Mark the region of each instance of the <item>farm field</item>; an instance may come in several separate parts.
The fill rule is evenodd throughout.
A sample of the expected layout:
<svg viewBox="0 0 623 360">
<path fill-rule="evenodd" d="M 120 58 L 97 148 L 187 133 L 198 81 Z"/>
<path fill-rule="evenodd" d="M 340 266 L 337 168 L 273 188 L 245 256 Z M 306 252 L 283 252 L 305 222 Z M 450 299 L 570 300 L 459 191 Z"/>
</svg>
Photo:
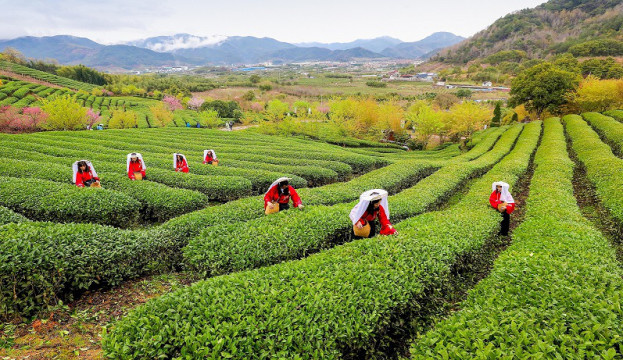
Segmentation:
<svg viewBox="0 0 623 360">
<path fill-rule="evenodd" d="M 0 285 L 0 315 L 2 319 L 0 356 L 11 358 L 217 358 L 371 358 L 375 357 L 438 358 L 505 357 L 511 355 L 574 358 L 621 358 L 622 331 L 619 301 L 623 285 L 617 254 L 621 252 L 621 160 L 618 144 L 620 122 L 607 115 L 590 113 L 489 129 L 475 135 L 471 149 L 463 154 L 454 145 L 438 151 L 409 152 L 383 147 L 342 147 L 315 141 L 262 135 L 252 131 L 229 132 L 180 128 L 140 129 L 0 135 Z M 388 189 L 391 218 L 399 235 L 366 239 L 354 239 L 348 214 L 361 192 L 374 188 Z M 507 181 L 520 205 L 510 238 L 496 236 L 501 218 L 486 202 L 492 181 Z M 306 207 L 264 216 L 262 193 L 279 176 L 290 176 Z M 583 214 L 585 203 L 575 201 L 578 175 L 593 188 L 595 206 L 601 207 L 615 229 L 604 229 Z M 84 158 L 92 161 L 102 181 L 103 189 L 80 189 L 71 184 L 71 163 Z M 125 155 L 141 151 L 147 166 L 147 181 L 130 182 L 125 171 Z M 174 172 L 171 155 L 177 151 L 186 155 L 190 170 L 188 174 Z M 217 167 L 202 164 L 203 149 L 215 149 L 221 164 Z"/>
</svg>

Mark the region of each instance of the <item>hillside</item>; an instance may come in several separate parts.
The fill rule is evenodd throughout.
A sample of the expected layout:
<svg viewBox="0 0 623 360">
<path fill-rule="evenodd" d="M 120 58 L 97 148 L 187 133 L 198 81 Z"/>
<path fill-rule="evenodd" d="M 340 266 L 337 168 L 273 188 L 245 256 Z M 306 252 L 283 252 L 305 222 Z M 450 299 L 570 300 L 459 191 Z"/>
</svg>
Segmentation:
<svg viewBox="0 0 623 360">
<path fill-rule="evenodd" d="M 505 50 L 520 50 L 525 52 L 529 58 L 544 58 L 551 54 L 570 52 L 576 56 L 612 56 L 623 55 L 623 0 L 552 0 L 535 8 L 522 10 L 505 16 L 471 38 L 457 45 L 446 49 L 433 59 L 449 63 L 465 63 L 477 59 L 481 59 Z"/>
</svg>

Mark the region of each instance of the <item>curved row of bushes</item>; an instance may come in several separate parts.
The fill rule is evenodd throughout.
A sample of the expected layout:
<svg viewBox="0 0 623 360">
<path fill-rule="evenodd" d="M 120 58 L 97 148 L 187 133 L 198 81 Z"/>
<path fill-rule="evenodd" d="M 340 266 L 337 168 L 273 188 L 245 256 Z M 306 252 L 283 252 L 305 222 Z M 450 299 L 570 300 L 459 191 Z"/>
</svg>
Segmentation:
<svg viewBox="0 0 623 360">
<path fill-rule="evenodd" d="M 19 223 L 24 222 L 29 220 L 22 215 L 18 214 L 11 210 L 5 207 L 1 206 L 0 206 L 0 226 L 3 225 L 11 223 Z"/>
<path fill-rule="evenodd" d="M 130 181 L 125 175 L 115 174 L 106 174 L 105 178 L 102 178 L 102 185 L 105 189 L 114 190 L 127 195 L 141 202 L 141 220 L 148 222 L 162 222 L 179 215 L 203 208 L 208 204 L 208 197 L 198 192 L 182 189 L 171 188 L 161 184 L 149 181 Z M 4 176 L 47 180 L 69 184 L 72 176 L 72 171 L 70 165 L 50 162 L 17 160 L 3 157 L 3 161 L 0 165 L 0 176 Z M 87 200 L 83 206 L 91 206 L 91 203 Z"/>
<path fill-rule="evenodd" d="M 269 357 L 280 358 L 367 358 L 387 343 L 387 330 L 410 326 L 400 317 L 407 312 L 416 312 L 426 307 L 425 294 L 443 286 L 452 276 L 452 269 L 463 261 L 479 254 L 489 239 L 499 228 L 500 215 L 490 208 L 487 199 L 492 181 L 504 180 L 513 186 L 527 169 L 531 155 L 536 148 L 540 131 L 531 131 L 523 133 L 513 151 L 474 184 L 460 202 L 446 211 L 429 213 L 412 218 L 397 225 L 398 236 L 357 240 L 300 260 L 209 279 L 151 301 L 131 312 L 103 337 L 105 355 L 114 358 L 133 358 L 140 359 L 185 357 L 218 358 L 222 357 L 256 359 Z"/>
<path fill-rule="evenodd" d="M 141 205 L 138 201 L 127 195 L 114 191 L 106 189 L 86 188 L 82 189 L 70 184 L 62 184 L 46 180 L 27 178 L 17 178 L 0 176 L 0 206 L 4 206 L 33 220 L 61 222 L 91 223 L 114 226 L 123 228 L 135 225 L 138 221 Z"/>
<path fill-rule="evenodd" d="M 623 188 L 623 160 L 617 157 L 612 153 L 612 149 L 606 144 L 602 142 L 598 134 L 578 115 L 569 115 L 562 118 L 565 124 L 565 128 L 572 143 L 572 147 L 576 154 L 579 160 L 585 167 L 587 177 L 594 186 L 598 197 L 618 224 L 623 225 L 623 197 L 620 195 Z"/>
<path fill-rule="evenodd" d="M 0 69 L 7 70 L 19 74 L 28 76 L 54 84 L 78 90 L 90 91 L 97 87 L 94 85 L 85 83 L 62 77 L 14 63 L 6 61 L 0 61 Z"/>
<path fill-rule="evenodd" d="M 589 122 L 592 127 L 611 145 L 614 153 L 620 156 L 623 156 L 623 124 L 615 120 L 611 117 L 596 113 L 586 113 L 582 115 L 585 120 Z"/>
<path fill-rule="evenodd" d="M 422 359 L 443 358 L 458 359 L 477 358 L 481 359 L 524 358 L 595 358 L 612 359 L 620 357 L 623 329 L 623 315 L 620 304 L 623 293 L 622 275 L 613 250 L 601 233 L 583 218 L 573 193 L 573 163 L 567 154 L 563 129 L 558 119 L 547 119 L 545 125 L 543 139 L 535 158 L 536 167 L 530 187 L 530 193 L 525 205 L 527 210 L 525 219 L 513 233 L 513 244 L 496 260 L 492 273 L 473 289 L 459 311 L 419 339 L 412 349 L 412 358 Z"/>
<path fill-rule="evenodd" d="M 220 201 L 226 201 L 250 195 L 252 190 L 251 180 L 237 176 L 207 176 L 191 174 L 177 173 L 172 170 L 166 170 L 162 168 L 148 167 L 148 179 L 159 183 L 178 188 L 199 191 L 208 196 L 211 200 Z M 58 157 L 60 162 L 64 163 L 70 159 L 80 159 L 89 158 L 94 164 L 102 181 L 107 171 L 115 172 L 117 175 L 126 174 L 125 157 L 127 153 L 118 152 L 117 155 L 110 154 L 111 150 L 106 148 L 92 145 L 86 150 L 73 150 L 85 148 L 77 144 L 38 139 L 38 141 L 29 143 L 18 141 L 12 142 L 10 146 L 21 149 L 38 151 L 42 153 Z M 172 160 L 162 158 L 161 163 L 168 163 L 172 168 Z M 8 142 L 1 145 L 8 146 Z"/>
<path fill-rule="evenodd" d="M 352 224 L 347 216 L 356 202 L 329 206 L 311 206 L 302 211 L 294 210 L 280 213 L 274 216 L 258 218 L 244 223 L 225 224 L 210 227 L 202 232 L 198 237 L 192 239 L 184 249 L 185 262 L 204 276 L 218 275 L 272 264 L 287 260 L 304 257 L 310 253 L 352 240 Z M 415 186 L 390 197 L 391 217 L 394 222 L 419 214 L 448 198 L 459 185 L 474 175 L 478 175 L 492 166 L 511 150 L 522 129 L 521 125 L 506 131 L 493 150 L 483 157 L 470 163 L 452 163 L 420 181 Z M 526 130 L 538 133 L 538 125 L 532 125 Z M 408 161 L 398 164 L 404 169 Z"/>
</svg>

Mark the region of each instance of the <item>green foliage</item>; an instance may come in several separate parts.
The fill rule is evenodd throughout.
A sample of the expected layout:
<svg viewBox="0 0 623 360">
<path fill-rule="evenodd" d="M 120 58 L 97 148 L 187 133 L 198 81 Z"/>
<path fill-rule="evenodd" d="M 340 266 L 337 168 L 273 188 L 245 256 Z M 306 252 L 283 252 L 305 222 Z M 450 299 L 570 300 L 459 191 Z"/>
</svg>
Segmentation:
<svg viewBox="0 0 623 360">
<path fill-rule="evenodd" d="M 460 98 L 471 98 L 472 94 L 472 91 L 468 89 L 460 89 L 456 91 L 456 96 Z"/>
<path fill-rule="evenodd" d="M 199 117 L 198 121 L 203 127 L 210 128 L 217 128 L 223 126 L 225 122 L 225 119 L 220 118 L 217 110 L 207 110 L 199 112 Z"/>
<path fill-rule="evenodd" d="M 520 62 L 528 57 L 525 51 L 517 50 L 506 50 L 502 51 L 496 53 L 489 56 L 483 60 L 484 63 L 488 63 L 493 65 L 497 65 L 503 62 Z"/>
<path fill-rule="evenodd" d="M 434 358 L 459 359 L 475 358 L 484 359 L 521 358 L 616 358 L 623 330 L 618 299 L 623 295 L 623 284 L 620 270 L 613 250 L 606 239 L 586 221 L 577 205 L 573 189 L 573 164 L 566 152 L 566 143 L 559 119 L 547 119 L 545 123 L 543 139 L 535 158 L 536 168 L 531 182 L 525 219 L 513 232 L 513 241 L 510 247 L 499 256 L 489 276 L 477 284 L 459 310 L 420 338 L 411 349 L 412 359 L 430 359 Z"/>
<path fill-rule="evenodd" d="M 601 39 L 597 40 L 593 40 L 589 41 L 579 44 L 573 46 L 569 48 L 569 52 L 576 56 L 618 56 L 623 55 L 623 41 L 612 39 Z"/>
<path fill-rule="evenodd" d="M 70 95 L 62 95 L 42 100 L 41 109 L 49 115 L 46 121 L 43 125 L 47 130 L 72 130 L 85 129 L 87 121 L 87 109 L 78 104 L 75 97 Z"/>
<path fill-rule="evenodd" d="M 233 118 L 237 119 L 241 116 L 240 105 L 235 101 L 230 101 L 214 100 L 212 101 L 205 101 L 201 106 L 201 111 L 212 110 L 217 111 L 220 118 Z"/>
<path fill-rule="evenodd" d="M 122 227 L 128 227 L 136 224 L 139 215 L 140 203 L 127 195 L 107 189 L 87 188 L 79 188 L 74 185 L 57 183 L 45 180 L 25 178 L 0 177 L 0 205 L 20 213 L 31 219 L 44 221 L 92 223 Z"/>
<path fill-rule="evenodd" d="M 386 82 L 376 81 L 370 80 L 372 81 L 367 81 L 366 84 L 367 86 L 377 88 L 385 88 L 387 87 L 387 83 Z"/>
<path fill-rule="evenodd" d="M 137 119 L 136 114 L 132 111 L 114 110 L 108 123 L 108 127 L 112 129 L 122 129 L 133 128 L 137 126 Z"/>
<path fill-rule="evenodd" d="M 5 207 L 0 206 L 0 226 L 3 225 L 11 223 L 20 223 L 24 222 L 29 221 L 28 219 L 21 215 L 16 213 L 9 209 Z"/>
<path fill-rule="evenodd" d="M 63 66 L 56 69 L 56 74 L 63 77 L 75 80 L 80 82 L 97 85 L 106 85 L 109 81 L 106 75 L 93 69 L 87 67 L 83 65 L 79 65 L 75 66 Z"/>
<path fill-rule="evenodd" d="M 502 116 L 501 111 L 501 106 L 500 102 L 496 102 L 496 105 L 494 111 L 494 116 L 491 122 L 490 126 L 493 127 L 497 127 L 501 126 L 501 120 Z"/>
<path fill-rule="evenodd" d="M 191 353 L 197 357 L 220 357 L 224 351 L 230 356 L 238 358 L 261 358 L 267 356 L 286 358 L 302 358 L 313 354 L 314 358 L 335 359 L 359 353 L 361 357 L 371 357 L 379 345 L 375 340 L 385 335 L 390 326 L 406 332 L 409 324 L 392 322 L 391 316 L 415 307 L 424 310 L 426 303 L 421 301 L 430 289 L 438 289 L 451 279 L 452 269 L 481 252 L 489 237 L 499 227 L 499 217 L 482 198 L 482 189 L 490 189 L 491 182 L 503 178 L 513 184 L 527 169 L 530 156 L 538 141 L 541 124 L 535 124 L 534 131 L 526 132 L 514 150 L 485 176 L 474 183 L 469 192 L 460 202 L 445 211 L 420 215 L 396 225 L 399 233 L 396 237 L 365 239 L 351 242 L 303 259 L 260 269 L 211 278 L 160 298 L 134 310 L 103 337 L 105 355 L 112 357 L 145 358 L 183 356 Z"/>
<path fill-rule="evenodd" d="M 565 124 L 565 128 L 572 142 L 573 149 L 576 153 L 578 158 L 583 164 L 586 169 L 586 174 L 588 178 L 595 187 L 596 192 L 602 202 L 616 222 L 621 225 L 623 224 L 623 197 L 617 195 L 623 187 L 623 166 L 623 160 L 617 157 L 612 153 L 612 149 L 601 141 L 598 134 L 594 131 L 588 125 L 580 116 L 574 115 L 569 115 L 562 118 Z M 588 117 L 594 120 L 596 124 L 601 124 L 595 115 L 589 114 Z M 620 127 L 616 126 L 620 131 Z"/>
<path fill-rule="evenodd" d="M 560 106 L 566 102 L 565 94 L 576 89 L 579 83 L 579 75 L 563 70 L 549 63 L 544 63 L 525 70 L 521 73 L 512 82 L 511 96 L 509 103 L 512 107 L 524 104 L 529 111 L 535 111 L 539 117 L 545 111 L 555 114 L 560 112 Z"/>
<path fill-rule="evenodd" d="M 606 59 L 590 59 L 585 61 L 580 64 L 580 70 L 583 76 L 587 76 L 591 75 L 599 78 L 600 79 L 619 79 L 623 77 L 623 66 L 617 63 L 614 58 L 610 57 Z"/>
<path fill-rule="evenodd" d="M 92 84 L 88 84 L 70 79 L 55 75 L 49 73 L 34 69 L 15 63 L 7 61 L 0 61 L 0 69 L 4 69 L 10 71 L 23 75 L 29 76 L 37 79 L 45 81 L 61 86 L 77 90 L 83 90 L 90 91 L 96 87 Z"/>
</svg>

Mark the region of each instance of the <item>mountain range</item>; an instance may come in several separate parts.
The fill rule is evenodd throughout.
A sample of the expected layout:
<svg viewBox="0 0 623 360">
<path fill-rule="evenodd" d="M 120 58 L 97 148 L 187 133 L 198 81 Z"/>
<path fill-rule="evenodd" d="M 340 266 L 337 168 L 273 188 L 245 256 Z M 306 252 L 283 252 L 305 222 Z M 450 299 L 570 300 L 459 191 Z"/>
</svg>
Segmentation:
<svg viewBox="0 0 623 360">
<path fill-rule="evenodd" d="M 147 66 L 180 65 L 209 65 L 254 64 L 264 62 L 284 63 L 308 61 L 349 61 L 363 59 L 391 58 L 396 59 L 416 59 L 433 54 L 443 48 L 456 44 L 465 39 L 454 34 L 440 32 L 416 42 L 406 42 L 390 37 L 381 37 L 373 39 L 362 39 L 347 43 L 310 43 L 294 44 L 283 42 L 270 38 L 260 38 L 248 36 L 223 36 L 217 35 L 206 37 L 184 34 L 154 37 L 116 45 L 103 45 L 86 38 L 64 35 L 41 37 L 21 37 L 9 40 L 0 40 L 0 50 L 10 47 L 17 49 L 27 57 L 37 59 L 54 59 L 61 64 L 81 64 L 102 69 L 112 68 L 129 69 L 136 69 Z"/>
</svg>

